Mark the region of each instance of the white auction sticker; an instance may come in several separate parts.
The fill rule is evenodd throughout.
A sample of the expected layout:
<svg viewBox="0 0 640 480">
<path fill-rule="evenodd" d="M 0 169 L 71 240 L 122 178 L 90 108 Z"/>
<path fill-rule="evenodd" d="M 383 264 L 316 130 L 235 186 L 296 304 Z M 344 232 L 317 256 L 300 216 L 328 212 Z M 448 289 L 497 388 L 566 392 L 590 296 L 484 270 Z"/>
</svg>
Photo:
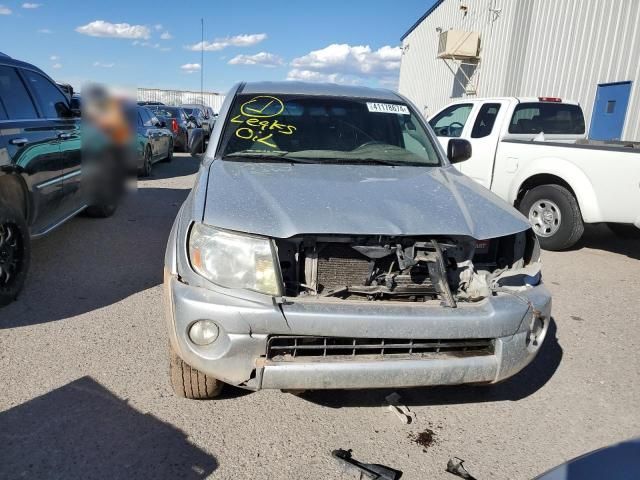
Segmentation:
<svg viewBox="0 0 640 480">
<path fill-rule="evenodd" d="M 391 104 L 383 103 L 375 103 L 367 102 L 367 105 L 369 112 L 384 113 L 393 113 L 397 114 L 410 115 L 410 111 L 406 105 Z"/>
</svg>

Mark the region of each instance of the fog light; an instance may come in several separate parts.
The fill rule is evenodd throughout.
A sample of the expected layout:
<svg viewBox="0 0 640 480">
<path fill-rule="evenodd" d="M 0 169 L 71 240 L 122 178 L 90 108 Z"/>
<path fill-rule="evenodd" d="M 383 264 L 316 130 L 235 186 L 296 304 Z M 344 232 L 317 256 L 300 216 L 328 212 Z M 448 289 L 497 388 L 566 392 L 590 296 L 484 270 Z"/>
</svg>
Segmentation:
<svg viewBox="0 0 640 480">
<path fill-rule="evenodd" d="M 219 332 L 218 326 L 212 320 L 199 320 L 192 324 L 189 330 L 189 338 L 194 344 L 202 346 L 211 344 L 213 342 L 218 338 Z"/>
</svg>

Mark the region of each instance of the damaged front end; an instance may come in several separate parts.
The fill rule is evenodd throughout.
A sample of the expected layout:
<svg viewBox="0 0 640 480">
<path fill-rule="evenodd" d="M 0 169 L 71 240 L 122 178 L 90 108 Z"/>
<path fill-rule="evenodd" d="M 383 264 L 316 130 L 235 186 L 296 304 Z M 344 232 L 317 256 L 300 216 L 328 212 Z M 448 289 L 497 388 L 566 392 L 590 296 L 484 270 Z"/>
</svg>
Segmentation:
<svg viewBox="0 0 640 480">
<path fill-rule="evenodd" d="M 478 240 L 463 236 L 379 236 L 303 235 L 275 241 L 280 265 L 285 297 L 307 300 L 333 299 L 347 301 L 440 302 L 443 307 L 455 308 L 459 302 L 477 302 L 501 291 L 516 292 L 538 284 L 541 280 L 538 242 L 532 230 L 487 240 Z"/>
</svg>

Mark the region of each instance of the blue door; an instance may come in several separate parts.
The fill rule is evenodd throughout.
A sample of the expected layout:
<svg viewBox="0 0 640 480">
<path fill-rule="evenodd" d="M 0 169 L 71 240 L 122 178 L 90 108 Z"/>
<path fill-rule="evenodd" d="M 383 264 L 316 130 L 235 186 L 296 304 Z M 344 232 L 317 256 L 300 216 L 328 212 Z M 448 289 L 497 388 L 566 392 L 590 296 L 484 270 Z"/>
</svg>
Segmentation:
<svg viewBox="0 0 640 480">
<path fill-rule="evenodd" d="M 620 140 L 622 135 L 627 108 L 630 95 L 631 85 L 630 81 L 597 85 L 598 86 L 590 127 L 589 138 L 596 140 Z"/>
</svg>

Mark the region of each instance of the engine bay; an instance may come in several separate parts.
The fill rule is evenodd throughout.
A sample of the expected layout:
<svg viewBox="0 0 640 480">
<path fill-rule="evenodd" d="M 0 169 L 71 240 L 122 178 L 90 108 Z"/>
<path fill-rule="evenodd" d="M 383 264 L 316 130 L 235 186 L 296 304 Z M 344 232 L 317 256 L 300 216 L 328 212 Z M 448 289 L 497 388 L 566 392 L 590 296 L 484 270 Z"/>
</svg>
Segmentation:
<svg viewBox="0 0 640 480">
<path fill-rule="evenodd" d="M 275 240 L 284 287 L 284 296 L 303 298 L 332 298 L 345 300 L 421 302 L 439 300 L 444 307 L 455 307 L 459 301 L 478 301 L 500 288 L 525 288 L 539 282 L 539 247 L 531 230 L 499 238 L 479 241 L 472 238 L 459 236 L 443 237 L 415 236 L 315 236 L 309 235 Z"/>
</svg>

